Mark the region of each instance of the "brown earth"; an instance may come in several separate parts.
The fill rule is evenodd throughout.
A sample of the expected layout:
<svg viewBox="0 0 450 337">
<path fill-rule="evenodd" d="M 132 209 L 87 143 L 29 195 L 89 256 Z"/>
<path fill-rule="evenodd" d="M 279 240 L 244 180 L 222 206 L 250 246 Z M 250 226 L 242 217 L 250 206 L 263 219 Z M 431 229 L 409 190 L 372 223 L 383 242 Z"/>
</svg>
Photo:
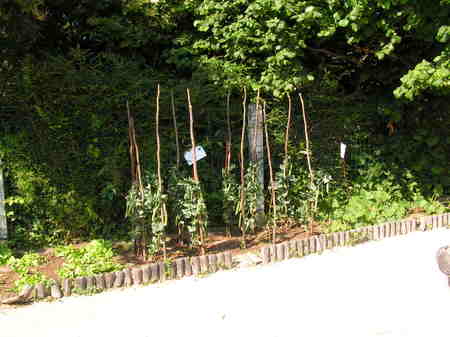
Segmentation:
<svg viewBox="0 0 450 337">
<path fill-rule="evenodd" d="M 255 234 L 250 234 L 246 236 L 246 248 L 241 248 L 241 235 L 228 235 L 223 231 L 218 230 L 208 233 L 206 245 L 207 254 L 231 251 L 233 255 L 243 254 L 250 251 L 256 251 L 264 245 L 271 243 L 271 230 L 265 230 Z M 64 258 L 55 256 L 53 248 L 46 248 L 36 252 L 46 257 L 47 263 L 35 268 L 31 268 L 32 271 L 38 271 L 42 273 L 49 279 L 60 280 L 57 271 L 64 262 Z M 117 242 L 113 245 L 117 254 L 116 261 L 124 265 L 130 266 L 141 265 L 149 262 L 135 256 L 132 243 L 128 242 Z M 18 280 L 18 275 L 7 266 L 0 266 L 0 302 L 5 299 L 15 295 L 12 289 L 16 280 Z M 295 238 L 300 239 L 310 236 L 310 233 L 306 231 L 303 227 L 293 227 L 283 226 L 278 228 L 276 238 L 277 243 Z M 173 237 L 167 244 L 167 257 L 172 259 L 183 256 L 192 256 L 199 255 L 197 250 L 178 244 Z M 319 226 L 314 223 L 312 235 L 320 233 Z M 151 262 L 162 260 L 163 256 L 161 254 L 153 257 Z M 77 247 L 81 247 L 87 244 L 87 242 L 73 245 Z M 6 306 L 0 304 L 0 308 Z"/>
</svg>

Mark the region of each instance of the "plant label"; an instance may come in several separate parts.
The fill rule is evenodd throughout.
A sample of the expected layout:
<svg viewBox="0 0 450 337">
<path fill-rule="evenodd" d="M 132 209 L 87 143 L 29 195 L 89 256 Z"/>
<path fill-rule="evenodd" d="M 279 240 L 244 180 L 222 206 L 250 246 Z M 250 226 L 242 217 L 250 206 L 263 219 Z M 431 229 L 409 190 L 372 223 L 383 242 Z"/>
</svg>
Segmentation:
<svg viewBox="0 0 450 337">
<path fill-rule="evenodd" d="M 206 157 L 206 153 L 202 146 L 196 146 L 195 149 L 196 161 L 197 161 Z M 184 157 L 189 166 L 191 166 L 193 163 L 193 154 L 192 149 L 191 151 L 187 151 L 184 153 Z"/>
<path fill-rule="evenodd" d="M 347 145 L 343 143 L 340 143 L 340 155 L 341 159 L 345 159 L 345 157 L 346 149 Z"/>
</svg>

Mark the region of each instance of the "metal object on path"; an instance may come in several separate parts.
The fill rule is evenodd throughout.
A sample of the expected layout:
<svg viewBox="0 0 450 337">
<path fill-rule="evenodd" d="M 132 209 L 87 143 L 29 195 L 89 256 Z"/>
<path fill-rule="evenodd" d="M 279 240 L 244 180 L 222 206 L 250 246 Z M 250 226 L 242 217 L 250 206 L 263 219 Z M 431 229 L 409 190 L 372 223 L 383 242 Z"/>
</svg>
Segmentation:
<svg viewBox="0 0 450 337">
<path fill-rule="evenodd" d="M 450 285 L 450 246 L 446 246 L 439 248 L 439 249 L 436 256 L 439 269 L 443 273 L 448 277 L 449 287 Z"/>
</svg>

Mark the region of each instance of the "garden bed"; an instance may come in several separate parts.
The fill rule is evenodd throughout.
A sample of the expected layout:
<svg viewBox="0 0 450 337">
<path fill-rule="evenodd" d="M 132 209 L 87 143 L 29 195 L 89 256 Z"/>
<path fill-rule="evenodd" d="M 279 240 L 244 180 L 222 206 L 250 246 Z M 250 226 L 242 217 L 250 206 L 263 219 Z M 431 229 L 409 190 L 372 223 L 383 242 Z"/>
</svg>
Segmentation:
<svg viewBox="0 0 450 337">
<path fill-rule="evenodd" d="M 268 244 L 268 238 L 271 236 L 265 232 L 247 236 L 247 246 L 245 249 L 241 248 L 241 237 L 237 235 L 228 236 L 222 231 L 215 231 L 208 234 L 207 249 L 207 254 L 215 254 L 228 252 L 233 256 L 250 252 L 255 252 L 259 251 L 261 247 Z M 155 255 L 151 261 L 145 261 L 135 257 L 133 250 L 133 245 L 129 242 L 117 242 L 113 244 L 115 254 L 114 261 L 124 266 L 124 268 L 132 268 L 139 267 L 153 262 L 158 263 L 163 261 L 163 255 Z M 38 250 L 38 254 L 45 257 L 46 263 L 35 267 L 30 268 L 30 271 L 42 273 L 47 279 L 55 280 L 61 283 L 62 279 L 57 272 L 63 265 L 65 261 L 64 257 L 56 256 L 54 248 Z M 0 302 L 15 295 L 13 290 L 15 283 L 19 278 L 19 275 L 7 266 L 0 266 Z M 197 255 L 197 251 L 184 246 L 178 245 L 173 238 L 167 245 L 167 258 L 173 260 L 183 257 L 192 257 Z M 278 229 L 277 236 L 277 244 L 288 240 L 301 239 L 311 236 L 303 228 L 299 227 L 285 228 Z M 79 248 L 85 247 L 88 243 L 80 243 L 72 246 Z M 319 227 L 315 226 L 315 231 L 319 233 Z"/>
<path fill-rule="evenodd" d="M 429 230 L 446 227 L 450 224 L 450 213 L 440 215 L 412 218 L 335 233 L 310 235 L 298 228 L 287 228 L 279 232 L 278 241 L 275 245 L 267 243 L 264 232 L 249 238 L 247 249 L 240 249 L 240 237 L 228 237 L 221 233 L 210 234 L 208 241 L 208 254 L 204 256 L 193 256 L 192 252 L 179 247 L 174 243 L 168 247 L 168 259 L 162 260 L 162 256 L 156 256 L 153 262 L 143 261 L 135 258 L 130 244 L 117 242 L 114 246 L 117 254 L 114 258 L 114 263 L 120 263 L 120 270 L 84 276 L 68 278 L 61 278 L 58 269 L 64 266 L 65 260 L 59 253 L 58 249 L 47 249 L 38 255 L 45 257 L 46 263 L 31 269 L 43 273 L 52 283 L 40 283 L 33 288 L 32 299 L 43 299 L 49 297 L 58 298 L 62 296 L 69 296 L 74 293 L 83 294 L 89 294 L 107 289 L 146 284 L 194 275 L 200 275 L 234 267 L 236 262 L 240 259 L 235 256 L 249 252 L 254 252 L 264 264 L 294 257 L 298 257 L 321 252 L 336 247 L 353 245 L 368 241 L 379 240 L 389 237 L 401 235 L 420 230 Z M 2 299 L 9 298 L 13 295 L 10 290 L 18 278 L 16 273 L 4 266 L 0 272 Z M 87 243 L 81 244 L 76 248 L 87 247 Z"/>
</svg>

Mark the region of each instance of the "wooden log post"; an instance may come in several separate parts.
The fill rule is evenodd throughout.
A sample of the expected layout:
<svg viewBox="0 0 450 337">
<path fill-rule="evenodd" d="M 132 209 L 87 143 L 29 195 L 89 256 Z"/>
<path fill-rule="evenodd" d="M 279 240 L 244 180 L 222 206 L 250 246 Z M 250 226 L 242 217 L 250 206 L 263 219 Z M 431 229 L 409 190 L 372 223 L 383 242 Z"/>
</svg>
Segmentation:
<svg viewBox="0 0 450 337">
<path fill-rule="evenodd" d="M 86 277 L 86 285 L 87 289 L 94 289 L 96 288 L 95 277 L 93 276 L 90 276 Z"/>
<path fill-rule="evenodd" d="M 100 290 L 104 290 L 106 287 L 105 279 L 103 274 L 100 274 L 95 276 L 96 284 L 96 288 Z"/>
<path fill-rule="evenodd" d="M 63 279 L 62 284 L 63 292 L 64 296 L 71 296 L 72 292 L 72 285 L 73 281 L 70 279 Z"/>
<path fill-rule="evenodd" d="M 158 265 L 159 277 L 159 281 L 163 282 L 166 281 L 167 277 L 166 273 L 167 269 L 165 263 L 163 262 L 159 262 Z"/>
<path fill-rule="evenodd" d="M 35 287 L 34 286 L 26 285 L 21 291 L 19 294 L 19 297 L 26 301 L 27 300 L 29 300 L 32 294 Z"/>
<path fill-rule="evenodd" d="M 175 260 L 176 270 L 176 276 L 177 278 L 181 278 L 185 276 L 185 259 L 183 258 L 179 258 Z"/>
<path fill-rule="evenodd" d="M 149 283 L 151 279 L 151 270 L 150 265 L 146 265 L 141 268 L 142 270 L 142 282 L 145 284 Z"/>
<path fill-rule="evenodd" d="M 305 247 L 306 241 L 304 240 L 297 240 L 297 247 L 298 257 L 303 257 L 305 254 Z"/>
<path fill-rule="evenodd" d="M 225 258 L 224 253 L 218 253 L 217 256 L 217 263 L 219 268 L 221 269 L 225 269 Z"/>
<path fill-rule="evenodd" d="M 270 261 L 270 250 L 268 246 L 264 246 L 266 247 L 262 247 L 261 249 L 262 263 L 264 264 L 268 264 Z"/>
<path fill-rule="evenodd" d="M 117 271 L 115 272 L 115 276 L 114 285 L 112 285 L 116 288 L 122 287 L 124 285 L 124 281 L 125 277 L 124 271 Z"/>
<path fill-rule="evenodd" d="M 153 263 L 150 265 L 151 275 L 151 282 L 155 283 L 156 282 L 159 280 L 159 267 L 157 263 Z"/>
<path fill-rule="evenodd" d="M 131 269 L 129 268 L 127 268 L 123 270 L 124 276 L 124 285 L 125 287 L 129 287 L 133 285 L 133 281 Z"/>
<path fill-rule="evenodd" d="M 232 256 L 231 252 L 230 251 L 223 253 L 225 254 L 224 258 L 225 256 L 225 266 L 227 269 L 231 269 L 233 267 Z"/>
<path fill-rule="evenodd" d="M 277 260 L 284 260 L 285 258 L 285 248 L 283 244 L 278 244 L 275 246 L 276 252 L 276 256 Z"/>
<path fill-rule="evenodd" d="M 36 291 L 36 295 L 38 299 L 42 299 L 46 297 L 48 292 L 46 288 L 43 283 L 40 283 L 35 286 Z"/>
<path fill-rule="evenodd" d="M 137 267 L 131 269 L 132 280 L 133 284 L 138 285 L 139 285 L 143 283 L 143 272 L 141 268 Z"/>
<path fill-rule="evenodd" d="M 209 256 L 204 255 L 200 256 L 200 272 L 203 273 L 207 273 L 208 271 L 208 266 L 209 264 L 208 257 Z"/>
<path fill-rule="evenodd" d="M 168 278 L 171 279 L 176 279 L 177 277 L 178 272 L 177 271 L 177 265 L 176 261 L 171 261 L 168 267 L 169 267 L 168 274 Z"/>
<path fill-rule="evenodd" d="M 87 285 L 87 281 L 86 277 L 77 277 L 75 280 L 75 289 L 80 290 L 86 290 Z"/>
<path fill-rule="evenodd" d="M 215 254 L 210 254 L 212 255 L 208 255 L 209 268 L 208 268 L 210 272 L 214 273 L 217 272 L 218 268 L 217 263 L 217 255 Z"/>
<path fill-rule="evenodd" d="M 290 240 L 288 243 L 287 258 L 290 258 L 299 256 L 297 244 L 297 240 Z"/>
<path fill-rule="evenodd" d="M 275 245 L 271 245 L 270 247 L 269 245 L 269 257 L 271 262 L 275 262 L 277 259 L 276 247 Z"/>
<path fill-rule="evenodd" d="M 58 299 L 62 297 L 63 297 L 63 295 L 61 291 L 60 285 L 56 282 L 52 284 L 50 288 L 51 297 L 56 298 L 54 299 Z"/>
<path fill-rule="evenodd" d="M 200 265 L 200 260 L 198 256 L 196 256 L 191 258 L 191 262 L 193 275 L 197 275 L 201 272 Z"/>
<path fill-rule="evenodd" d="M 114 272 L 109 272 L 111 273 L 105 273 L 104 275 L 105 283 L 105 287 L 108 289 L 112 288 L 114 285 L 115 277 L 116 277 Z"/>
<path fill-rule="evenodd" d="M 192 268 L 192 264 L 190 262 L 188 258 L 183 258 L 184 262 L 185 274 L 187 276 L 192 276 L 193 272 Z"/>
</svg>

